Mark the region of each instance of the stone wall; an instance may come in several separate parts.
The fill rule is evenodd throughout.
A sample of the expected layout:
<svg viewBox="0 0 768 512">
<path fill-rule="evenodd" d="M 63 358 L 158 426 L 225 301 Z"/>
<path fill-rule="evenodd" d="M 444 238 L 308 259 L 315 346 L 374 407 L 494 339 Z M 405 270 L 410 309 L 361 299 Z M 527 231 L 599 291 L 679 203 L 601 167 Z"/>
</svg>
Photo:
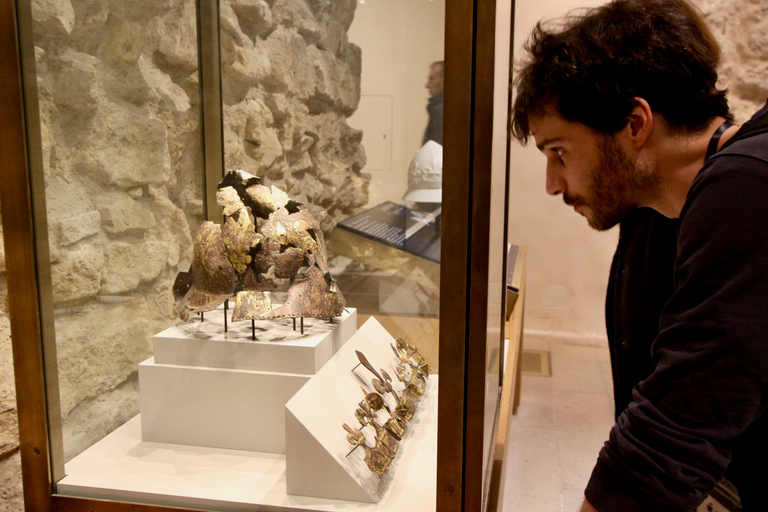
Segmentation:
<svg viewBox="0 0 768 512">
<path fill-rule="evenodd" d="M 292 198 L 306 204 L 327 234 L 334 225 L 368 202 L 368 176 L 359 172 L 365 164 L 365 155 L 361 144 L 362 132 L 350 128 L 345 121 L 357 108 L 360 96 L 361 53 L 359 48 L 348 42 L 346 35 L 354 15 L 357 0 L 228 0 L 220 5 L 224 112 L 225 124 L 225 166 L 229 169 L 242 169 L 254 175 L 264 176 L 267 184 L 274 183 L 286 190 Z"/>
<path fill-rule="evenodd" d="M 768 4 L 760 0 L 696 0 L 693 2 L 701 8 L 722 48 L 721 69 L 721 83 L 729 88 L 729 100 L 731 109 L 738 123 L 748 120 L 757 109 L 765 104 L 768 94 Z"/>
</svg>

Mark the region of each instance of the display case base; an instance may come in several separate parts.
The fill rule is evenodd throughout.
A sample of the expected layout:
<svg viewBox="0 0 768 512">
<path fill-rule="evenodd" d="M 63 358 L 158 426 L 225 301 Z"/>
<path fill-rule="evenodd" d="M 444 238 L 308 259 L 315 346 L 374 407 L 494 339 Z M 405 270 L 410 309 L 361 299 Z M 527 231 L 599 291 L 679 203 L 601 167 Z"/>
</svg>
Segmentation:
<svg viewBox="0 0 768 512">
<path fill-rule="evenodd" d="M 393 473 L 386 492 L 378 503 L 367 503 L 289 495 L 286 490 L 286 467 L 284 455 L 146 442 L 141 440 L 140 417 L 134 418 L 66 464 L 66 475 L 56 486 L 56 493 L 70 496 L 217 511 L 324 512 L 375 512 L 432 511 L 436 509 L 437 410 L 435 403 L 420 412 L 422 419 L 421 427 L 413 432 L 398 459 L 398 468 Z"/>
</svg>

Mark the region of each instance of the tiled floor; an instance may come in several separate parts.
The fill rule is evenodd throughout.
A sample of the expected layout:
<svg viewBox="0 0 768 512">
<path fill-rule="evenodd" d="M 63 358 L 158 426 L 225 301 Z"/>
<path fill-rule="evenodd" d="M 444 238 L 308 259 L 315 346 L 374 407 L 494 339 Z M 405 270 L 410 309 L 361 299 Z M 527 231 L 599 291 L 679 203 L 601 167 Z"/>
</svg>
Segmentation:
<svg viewBox="0 0 768 512">
<path fill-rule="evenodd" d="M 520 406 L 508 426 L 507 466 L 500 512 L 578 512 L 583 501 L 583 492 L 599 452 L 613 424 L 613 398 L 610 359 L 607 342 L 594 342 L 537 336 L 526 332 L 524 344 L 526 350 L 550 351 L 552 376 L 548 377 L 522 375 Z M 727 512 L 727 508 L 708 497 L 697 512 Z"/>
<path fill-rule="evenodd" d="M 598 453 L 614 422 L 609 352 L 606 342 L 574 341 L 543 337 L 526 334 L 525 349 L 550 351 L 552 376 L 548 377 L 523 375 L 520 407 L 509 425 L 509 441 L 503 507 L 504 512 L 576 512 L 583 501 L 583 491 L 595 462 Z"/>
</svg>

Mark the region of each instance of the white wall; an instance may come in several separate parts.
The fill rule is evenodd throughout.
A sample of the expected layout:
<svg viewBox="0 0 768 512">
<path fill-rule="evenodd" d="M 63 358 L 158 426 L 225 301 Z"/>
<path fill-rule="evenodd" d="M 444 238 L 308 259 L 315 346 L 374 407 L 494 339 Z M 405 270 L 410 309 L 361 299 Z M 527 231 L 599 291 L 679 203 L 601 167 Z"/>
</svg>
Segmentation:
<svg viewBox="0 0 768 512">
<path fill-rule="evenodd" d="M 526 331 L 559 332 L 569 336 L 603 339 L 605 335 L 604 316 L 604 296 L 611 260 L 618 238 L 618 228 L 605 233 L 598 233 L 590 229 L 584 219 L 563 203 L 560 196 L 550 197 L 544 191 L 545 159 L 532 143 L 523 148 L 514 140 L 511 149 L 510 224 L 509 229 L 510 242 L 528 246 L 527 299 L 525 321 Z M 517 0 L 516 7 L 514 42 L 515 59 L 522 57 L 522 47 L 536 22 L 543 18 L 556 18 L 576 7 L 600 5 L 601 1 L 583 2 L 568 0 Z"/>
<path fill-rule="evenodd" d="M 348 34 L 349 40 L 362 48 L 361 102 L 357 111 L 349 120 L 350 126 L 364 131 L 363 143 L 369 161 L 363 171 L 372 174 L 369 205 L 373 206 L 387 200 L 400 202 L 407 188 L 407 171 L 409 163 L 420 147 L 428 119 L 426 111 L 428 93 L 425 87 L 430 63 L 443 59 L 444 47 L 445 0 L 359 0 L 354 20 Z"/>
</svg>

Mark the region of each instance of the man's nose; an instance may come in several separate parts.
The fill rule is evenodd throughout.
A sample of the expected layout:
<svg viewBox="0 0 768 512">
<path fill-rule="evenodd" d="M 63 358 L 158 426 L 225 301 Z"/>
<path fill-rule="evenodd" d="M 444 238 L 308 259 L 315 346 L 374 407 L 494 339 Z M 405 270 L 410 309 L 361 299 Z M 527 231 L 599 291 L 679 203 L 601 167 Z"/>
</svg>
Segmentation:
<svg viewBox="0 0 768 512">
<path fill-rule="evenodd" d="M 558 167 L 548 162 L 546 170 L 546 181 L 545 186 L 546 192 L 550 195 L 556 195 L 564 193 L 565 189 L 565 182 L 559 169 L 555 168 Z"/>
</svg>

